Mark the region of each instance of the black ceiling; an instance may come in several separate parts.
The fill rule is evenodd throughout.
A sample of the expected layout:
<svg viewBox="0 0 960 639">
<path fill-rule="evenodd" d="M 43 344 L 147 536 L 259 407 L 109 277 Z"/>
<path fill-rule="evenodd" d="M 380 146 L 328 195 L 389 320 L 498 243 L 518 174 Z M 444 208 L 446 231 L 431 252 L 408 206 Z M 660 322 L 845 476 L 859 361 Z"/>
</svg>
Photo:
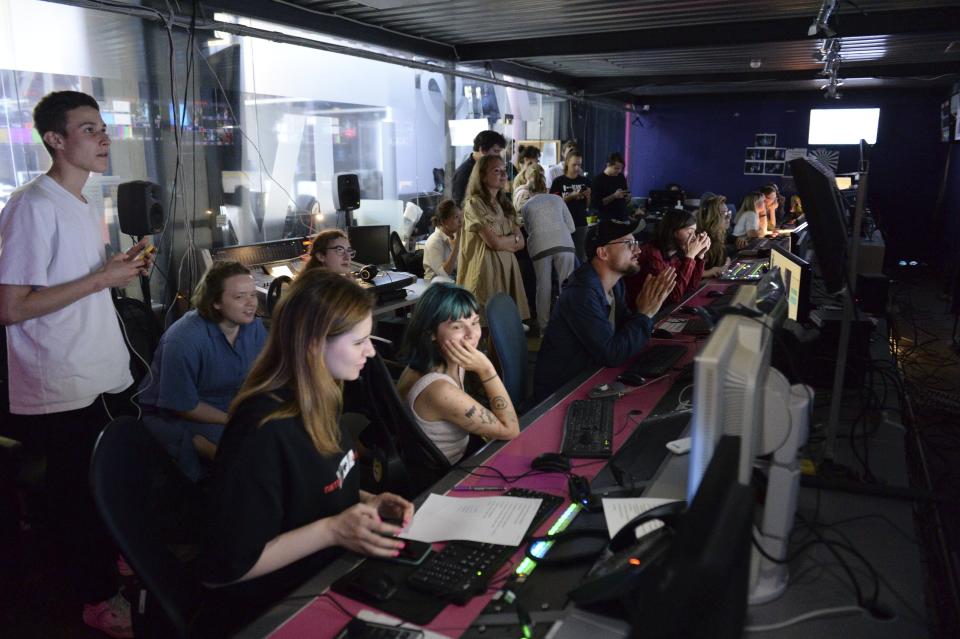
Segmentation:
<svg viewBox="0 0 960 639">
<path fill-rule="evenodd" d="M 540 81 L 586 95 L 640 100 L 651 95 L 783 90 L 819 90 L 825 82 L 816 54 L 825 37 L 806 35 L 823 3 L 814 0 L 208 0 L 207 7 L 402 51 L 422 59 L 482 66 L 494 72 Z M 839 74 L 846 88 L 947 85 L 960 79 L 960 3 L 955 1 L 846 0 L 838 3 L 829 24 L 841 43 Z"/>
</svg>

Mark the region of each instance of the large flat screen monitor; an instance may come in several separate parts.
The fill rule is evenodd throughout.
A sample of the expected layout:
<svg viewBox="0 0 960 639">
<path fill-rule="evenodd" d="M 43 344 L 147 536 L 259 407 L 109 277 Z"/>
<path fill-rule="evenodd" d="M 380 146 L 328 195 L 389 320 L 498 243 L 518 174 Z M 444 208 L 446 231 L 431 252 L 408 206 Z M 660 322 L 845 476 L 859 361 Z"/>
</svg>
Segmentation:
<svg viewBox="0 0 960 639">
<path fill-rule="evenodd" d="M 836 186 L 832 172 L 817 161 L 807 158 L 799 158 L 789 161 L 796 186 L 803 203 L 806 219 L 809 225 L 818 264 L 828 293 L 833 294 L 843 290 L 846 274 L 848 239 L 845 218 L 845 206 Z"/>
<path fill-rule="evenodd" d="M 793 321 L 802 322 L 806 320 L 809 312 L 810 292 L 810 286 L 812 278 L 812 268 L 808 262 L 774 244 L 771 248 L 770 261 L 770 268 L 779 267 L 787 296 L 787 317 Z"/>
<path fill-rule="evenodd" d="M 859 144 L 862 138 L 869 144 L 876 144 L 880 112 L 879 108 L 833 108 L 829 109 L 811 109 L 808 136 L 808 145 L 836 145 Z"/>
<path fill-rule="evenodd" d="M 348 227 L 347 231 L 350 245 L 357 252 L 353 260 L 359 264 L 383 266 L 392 263 L 389 249 L 390 225 L 372 225 L 365 226 Z"/>
</svg>

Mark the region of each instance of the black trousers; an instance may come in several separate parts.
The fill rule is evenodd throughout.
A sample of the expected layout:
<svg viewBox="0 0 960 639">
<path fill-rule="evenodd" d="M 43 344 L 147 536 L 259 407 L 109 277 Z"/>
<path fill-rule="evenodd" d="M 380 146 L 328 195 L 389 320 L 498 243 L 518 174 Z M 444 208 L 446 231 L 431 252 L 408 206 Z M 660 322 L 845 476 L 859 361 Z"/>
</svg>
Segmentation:
<svg viewBox="0 0 960 639">
<path fill-rule="evenodd" d="M 110 395 L 104 395 L 87 407 L 70 411 L 40 415 L 17 415 L 22 431 L 30 433 L 31 439 L 38 438 L 46 457 L 46 485 L 48 504 L 48 529 L 64 574 L 79 600 L 90 604 L 108 599 L 119 591 L 116 570 L 117 552 L 95 508 L 89 478 L 92 451 L 99 433 L 111 421 L 103 402 L 111 405 Z M 111 407 L 111 414 L 117 415 Z"/>
</svg>

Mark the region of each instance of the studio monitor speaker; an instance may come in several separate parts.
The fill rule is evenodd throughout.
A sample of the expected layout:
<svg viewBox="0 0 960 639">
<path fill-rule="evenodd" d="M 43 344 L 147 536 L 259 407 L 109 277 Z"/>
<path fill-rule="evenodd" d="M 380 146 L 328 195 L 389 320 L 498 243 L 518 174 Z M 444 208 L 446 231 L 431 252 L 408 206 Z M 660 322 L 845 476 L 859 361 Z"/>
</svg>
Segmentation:
<svg viewBox="0 0 960 639">
<path fill-rule="evenodd" d="M 118 195 L 117 200 L 119 221 L 121 232 L 128 235 L 143 236 L 157 233 L 162 230 L 164 223 L 164 210 L 161 201 L 161 193 L 158 185 L 145 181 L 133 181 L 120 184 L 118 188 Z"/>
<path fill-rule="evenodd" d="M 338 174 L 336 177 L 336 188 L 333 193 L 335 208 L 340 211 L 357 209 L 360 205 L 360 191 L 358 177 L 356 174 Z"/>
</svg>

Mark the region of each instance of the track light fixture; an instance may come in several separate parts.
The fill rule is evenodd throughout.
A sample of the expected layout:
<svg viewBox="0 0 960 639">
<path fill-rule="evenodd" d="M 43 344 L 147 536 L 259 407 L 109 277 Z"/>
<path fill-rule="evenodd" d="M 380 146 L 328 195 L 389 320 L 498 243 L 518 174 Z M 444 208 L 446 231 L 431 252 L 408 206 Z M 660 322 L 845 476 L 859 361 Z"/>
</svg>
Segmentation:
<svg viewBox="0 0 960 639">
<path fill-rule="evenodd" d="M 835 35 L 834 30 L 830 28 L 829 23 L 830 19 L 838 4 L 838 0 L 823 0 L 821 7 L 815 20 L 808 29 L 808 36 L 818 36 L 831 37 Z"/>
</svg>

